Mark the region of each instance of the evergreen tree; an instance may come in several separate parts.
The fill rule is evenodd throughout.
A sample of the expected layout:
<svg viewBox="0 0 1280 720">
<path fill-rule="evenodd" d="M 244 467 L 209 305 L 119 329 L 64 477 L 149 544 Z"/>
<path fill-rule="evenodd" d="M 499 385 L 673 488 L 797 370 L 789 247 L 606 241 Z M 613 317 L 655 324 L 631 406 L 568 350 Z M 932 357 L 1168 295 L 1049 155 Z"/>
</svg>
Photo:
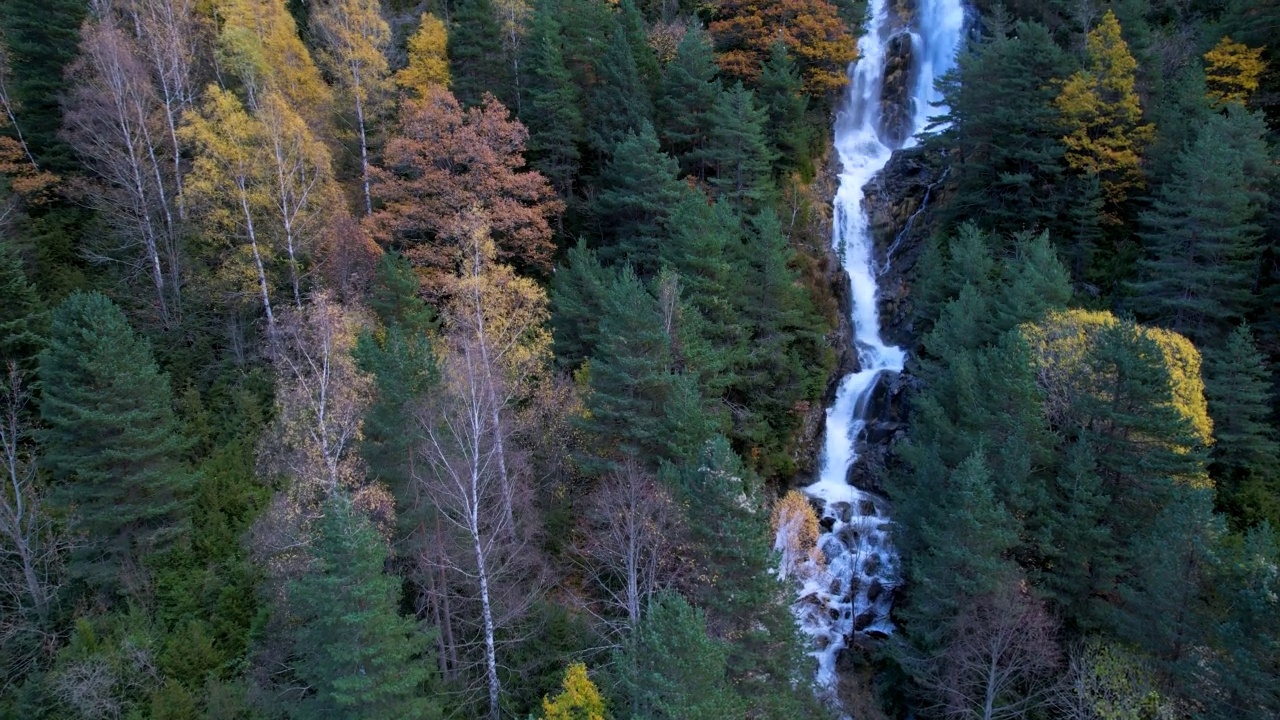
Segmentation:
<svg viewBox="0 0 1280 720">
<path fill-rule="evenodd" d="M 639 74 L 636 60 L 621 20 L 616 20 L 610 32 L 607 45 L 599 56 L 594 59 L 595 83 L 589 88 L 586 99 L 587 143 L 598 158 L 617 157 L 617 148 L 626 141 L 630 133 L 644 135 L 653 115 L 650 93 Z"/>
<path fill-rule="evenodd" d="M 120 310 L 103 295 L 76 293 L 65 300 L 53 313 L 47 348 L 39 355 L 39 376 L 42 382 L 41 415 L 45 428 L 40 438 L 47 451 L 43 463 L 57 482 L 53 499 L 75 517 L 90 542 L 75 557 L 71 570 L 106 590 L 115 589 L 122 565 L 172 540 L 181 527 L 183 500 L 193 480 L 182 459 L 190 446 L 175 415 L 168 377 L 159 371 L 148 343 L 135 334 Z"/>
<path fill-rule="evenodd" d="M 629 698 L 632 718 L 650 720 L 714 720 L 744 716 L 745 706 L 727 681 L 727 644 L 707 636 L 705 613 L 690 606 L 678 593 L 664 591 L 653 598 L 642 621 L 624 647 L 618 662 L 624 677 L 625 694 Z"/>
<path fill-rule="evenodd" d="M 543 2 L 535 13 L 526 48 L 527 57 L 523 64 L 527 77 L 524 82 L 521 119 L 529 131 L 529 156 L 531 166 L 543 173 L 552 183 L 562 198 L 571 198 L 581 162 L 579 145 L 584 139 L 585 131 L 581 105 L 581 94 L 565 61 L 560 22 L 550 10 L 558 5 Z"/>
<path fill-rule="evenodd" d="M 24 372 L 32 373 L 35 369 L 37 355 L 42 346 L 46 316 L 36 289 L 28 283 L 20 259 L 4 245 L 0 245 L 0 370 L 7 361 L 15 361 Z"/>
<path fill-rule="evenodd" d="M 662 75 L 656 55 L 648 40 L 645 19 L 638 9 L 634 0 L 619 0 L 619 20 L 635 63 L 638 77 L 651 99 L 657 94 Z"/>
<path fill-rule="evenodd" d="M 1248 326 L 1240 325 L 1228 336 L 1221 348 L 1206 350 L 1206 394 L 1214 424 L 1215 443 L 1212 453 L 1211 473 L 1217 482 L 1217 504 L 1243 526 L 1249 526 L 1265 519 L 1280 527 L 1280 447 L 1269 404 L 1270 376 Z"/>
<path fill-rule="evenodd" d="M 1151 210 L 1140 215 L 1141 236 L 1148 255 L 1138 264 L 1143 278 L 1131 284 L 1133 310 L 1201 344 L 1222 337 L 1231 323 L 1244 317 L 1253 301 L 1262 229 L 1257 223 L 1259 208 L 1251 191 L 1259 184 L 1245 173 L 1267 155 L 1262 123 L 1239 112 L 1226 117 L 1214 116 L 1178 160 L 1172 177 L 1159 189 Z M 1247 135 L 1232 125 L 1246 122 L 1252 129 Z"/>
<path fill-rule="evenodd" d="M 63 69 L 77 56 L 81 24 L 87 14 L 87 4 L 73 0 L 55 0 L 49 3 L 30 0 L 3 0 L 0 4 L 0 34 L 8 47 L 12 74 L 11 97 L 18 109 L 23 137 L 44 170 L 63 171 L 73 167 L 71 151 L 58 137 L 62 121 L 61 99 L 69 86 Z"/>
<path fill-rule="evenodd" d="M 757 479 L 750 474 L 724 437 L 718 435 L 703 444 L 699 455 L 679 467 L 665 467 L 660 475 L 674 490 L 689 514 L 698 581 L 693 589 L 695 601 L 728 636 L 735 638 L 728 651 L 728 667 L 733 686 L 749 706 L 747 716 L 776 717 L 802 717 L 814 712 L 805 689 L 792 684 L 801 664 L 795 624 L 790 612 L 776 600 L 783 591 L 774 573 L 767 514 L 761 506 Z"/>
<path fill-rule="evenodd" d="M 387 549 L 370 522 L 352 508 L 350 501 L 341 496 L 328 504 L 317 528 L 313 566 L 289 587 L 289 599 L 300 620 L 296 632 L 297 672 L 313 691 L 293 709 L 299 718 L 401 718 L 409 720 L 441 717 L 439 706 L 431 696 L 435 663 L 430 652 L 430 636 L 421 632 L 412 620 L 397 613 L 400 579 L 384 574 Z"/>
<path fill-rule="evenodd" d="M 942 84 L 952 126 L 933 141 L 959 148 L 952 169 L 956 191 L 944 209 L 946 220 L 973 219 L 985 228 L 1000 233 L 1046 228 L 1055 223 L 1064 200 L 1061 127 L 1053 102 L 1055 95 L 1053 80 L 1066 74 L 1068 59 L 1041 24 L 1020 22 L 1016 27 L 974 44 L 960 56 L 956 69 Z"/>
<path fill-rule="evenodd" d="M 739 210 L 755 209 L 763 206 L 773 192 L 772 169 L 774 157 L 766 142 L 763 129 L 767 120 L 766 112 L 756 105 L 753 93 L 739 82 L 719 95 L 709 117 L 710 131 L 707 147 L 703 155 L 714 170 L 714 177 L 709 181 L 720 196 L 726 198 Z"/>
<path fill-rule="evenodd" d="M 688 190 L 676 179 L 677 163 L 659 149 L 659 143 L 651 125 L 646 120 L 638 133 L 628 133 L 612 151 L 612 158 L 601 174 L 601 188 L 594 207 L 595 220 L 605 232 L 606 242 L 600 249 L 601 259 L 613 263 L 630 262 L 641 275 L 648 276 L 657 270 L 661 243 L 666 233 L 668 215 Z"/>
<path fill-rule="evenodd" d="M 484 93 L 491 93 L 509 107 L 516 107 L 512 79 L 506 63 L 496 11 L 491 0 L 460 0 L 454 7 L 450 24 L 447 47 L 450 67 L 451 89 L 461 104 L 466 107 L 482 105 Z"/>
<path fill-rule="evenodd" d="M 814 173 L 812 155 L 816 132 L 812 124 L 806 121 L 810 97 L 803 92 L 803 81 L 798 67 L 782 41 L 775 41 L 771 47 L 769 57 L 763 65 L 757 91 L 758 98 L 767 115 L 764 132 L 774 158 L 774 172 L 780 174 L 791 169 L 799 169 L 806 177 Z"/>
<path fill-rule="evenodd" d="M 655 103 L 656 124 L 660 131 L 660 138 L 667 151 L 679 160 L 682 172 L 700 178 L 706 177 L 706 159 L 703 153 L 712 130 L 710 115 L 722 91 L 717 75 L 718 70 L 709 38 L 700 27 L 695 26 L 686 31 L 678 47 L 675 59 L 667 65 Z"/>
<path fill-rule="evenodd" d="M 551 288 L 552 324 L 554 336 L 555 358 L 560 367 L 574 369 L 595 352 L 600 337 L 599 327 L 609 300 L 608 292 L 613 286 L 613 273 L 602 267 L 595 253 L 580 242 L 568 251 L 566 263 L 559 268 L 553 279 Z"/>
</svg>

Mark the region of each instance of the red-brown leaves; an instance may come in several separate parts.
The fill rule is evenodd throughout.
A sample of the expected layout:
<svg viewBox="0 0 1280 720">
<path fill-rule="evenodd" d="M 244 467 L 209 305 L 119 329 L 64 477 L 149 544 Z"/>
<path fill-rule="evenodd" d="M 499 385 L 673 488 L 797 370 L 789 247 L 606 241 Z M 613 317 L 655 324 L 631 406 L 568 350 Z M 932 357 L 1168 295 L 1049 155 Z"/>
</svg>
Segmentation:
<svg viewBox="0 0 1280 720">
<path fill-rule="evenodd" d="M 546 178 L 536 171 L 524 170 L 523 152 L 528 131 L 490 94 L 482 107 L 463 110 L 448 89 L 434 86 L 422 100 L 406 100 L 401 113 L 398 135 L 387 143 L 383 168 L 374 169 L 373 195 L 380 206 L 366 222 L 372 236 L 385 246 L 401 248 L 414 263 L 425 268 L 428 286 L 439 286 L 435 279 L 453 270 L 459 259 L 459 249 L 480 220 L 489 227 L 501 261 L 540 271 L 549 270 L 554 249 L 548 217 L 564 209 Z"/>
</svg>

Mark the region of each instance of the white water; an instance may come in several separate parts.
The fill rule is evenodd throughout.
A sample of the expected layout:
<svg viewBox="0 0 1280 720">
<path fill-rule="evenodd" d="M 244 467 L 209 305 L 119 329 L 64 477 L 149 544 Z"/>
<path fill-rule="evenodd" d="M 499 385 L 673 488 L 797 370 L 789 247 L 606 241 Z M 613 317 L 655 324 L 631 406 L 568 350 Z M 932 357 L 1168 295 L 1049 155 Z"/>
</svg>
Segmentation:
<svg viewBox="0 0 1280 720">
<path fill-rule="evenodd" d="M 904 368 L 905 351 L 882 340 L 877 301 L 877 275 L 889 266 L 891 258 L 877 260 L 867 214 L 863 207 L 864 186 L 887 165 L 894 150 L 915 143 L 914 135 L 926 128 L 929 118 L 944 112 L 933 81 L 951 67 L 963 32 L 964 12 L 961 0 L 918 0 L 916 16 L 907 28 L 889 6 L 889 0 L 871 0 L 869 25 L 859 43 L 859 59 L 850 69 L 850 85 L 835 124 L 835 146 L 843 166 L 833 212 L 833 244 L 851 281 L 852 320 L 859 370 L 841 379 L 834 404 L 827 410 L 821 471 L 818 480 L 804 490 L 820 506 L 823 529 L 818 539 L 819 556 L 803 562 L 794 572 L 782 571 L 802 582 L 793 609 L 803 632 L 809 637 L 818 666 L 816 682 L 834 694 L 836 657 L 855 633 L 889 634 L 894 630 L 889 611 L 894 587 L 898 580 L 898 558 L 892 547 L 887 503 L 880 497 L 851 486 L 846 478 L 857 457 L 856 443 L 867 422 L 868 403 L 881 377 L 898 373 Z M 901 32 L 912 37 L 911 124 L 902 143 L 895 144 L 880 122 L 881 99 L 889 40 Z"/>
</svg>

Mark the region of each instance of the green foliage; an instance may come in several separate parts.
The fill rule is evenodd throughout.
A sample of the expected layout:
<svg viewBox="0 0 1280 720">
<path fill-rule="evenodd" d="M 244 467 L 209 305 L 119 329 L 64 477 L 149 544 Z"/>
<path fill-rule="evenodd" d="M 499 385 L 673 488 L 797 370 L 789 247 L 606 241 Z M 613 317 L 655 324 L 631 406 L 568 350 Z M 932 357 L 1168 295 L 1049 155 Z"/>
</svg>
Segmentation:
<svg viewBox="0 0 1280 720">
<path fill-rule="evenodd" d="M 149 552 L 172 542 L 185 526 L 182 510 L 194 479 L 183 457 L 190 446 L 174 413 L 169 379 L 156 366 L 148 343 L 136 335 L 119 309 L 102 295 L 76 293 L 66 300 L 53 312 L 47 348 L 40 354 L 39 375 L 42 383 L 41 414 L 45 426 L 40 438 L 46 449 L 44 464 L 57 482 L 53 498 L 87 536 L 88 544 L 77 554 L 71 570 L 108 592 L 118 589 L 123 568 Z"/>
<path fill-rule="evenodd" d="M 1137 313 L 1201 343 L 1217 339 L 1230 324 L 1243 318 L 1252 306 L 1262 230 L 1257 223 L 1259 206 L 1254 194 L 1266 178 L 1251 174 L 1260 171 L 1270 173 L 1262 119 L 1237 110 L 1226 116 L 1212 116 L 1195 141 L 1176 161 L 1171 178 L 1160 187 L 1151 210 L 1140 216 L 1141 234 L 1147 255 L 1139 264 L 1142 279 L 1131 284 L 1132 306 Z"/>
<path fill-rule="evenodd" d="M 600 336 L 598 330 L 614 279 L 614 273 L 602 267 L 595 253 L 580 242 L 568 251 L 565 264 L 560 267 L 554 276 L 551 289 L 552 324 L 554 335 L 554 353 L 558 366 L 569 369 L 575 368 L 594 353 Z"/>
<path fill-rule="evenodd" d="M 705 178 L 707 159 L 704 154 L 713 126 L 710 115 L 722 92 L 710 39 L 702 28 L 696 26 L 687 30 L 677 49 L 676 58 L 666 66 L 655 102 L 655 123 L 659 129 L 662 142 L 667 151 L 679 160 L 681 172 L 700 178 Z"/>
<path fill-rule="evenodd" d="M 655 596 L 650 602 L 643 619 L 620 653 L 617 663 L 623 676 L 624 693 L 630 707 L 632 718 L 650 720 L 709 720 L 744 716 L 745 708 L 726 677 L 728 645 L 707 635 L 705 613 L 690 606 L 678 593 L 667 591 Z"/>
<path fill-rule="evenodd" d="M 617 160 L 630 135 L 638 134 L 642 137 L 653 133 L 651 125 L 653 113 L 650 91 L 641 75 L 632 45 L 628 38 L 630 34 L 622 19 L 617 19 L 609 34 L 607 44 L 593 62 L 596 81 L 587 91 L 586 106 L 587 144 L 599 159 L 611 156 Z"/>
<path fill-rule="evenodd" d="M 60 172 L 74 167 L 71 151 L 58 136 L 62 119 L 61 99 L 69 85 L 63 71 L 77 54 L 80 24 L 86 16 L 87 6 L 74 0 L 56 0 L 52 2 L 38 2 L 31 0 L 4 0 L 0 5 L 0 33 L 9 50 L 12 79 L 8 89 L 15 104 L 24 139 L 44 169 Z"/>
<path fill-rule="evenodd" d="M 42 303 L 34 287 L 29 284 L 19 258 L 5 245 L 0 245 L 0 364 L 10 361 L 17 363 L 24 372 L 34 372 L 38 353 L 43 346 L 44 327 L 47 319 Z"/>
<path fill-rule="evenodd" d="M 491 93 L 509 107 L 514 107 L 514 89 L 510 70 L 503 61 L 504 55 L 501 33 L 495 8 L 491 0 L 461 0 L 453 6 L 447 45 L 451 81 L 450 88 L 461 104 L 467 107 L 483 104 L 484 93 Z"/>
<path fill-rule="evenodd" d="M 738 82 L 718 96 L 708 118 L 710 130 L 706 148 L 702 155 L 715 174 L 709 182 L 719 195 L 741 210 L 764 208 L 773 191 L 772 165 L 775 159 L 764 135 L 764 127 L 768 117 L 764 109 L 757 106 L 752 92 Z"/>
<path fill-rule="evenodd" d="M 600 251 L 602 259 L 611 263 L 629 263 L 643 276 L 647 277 L 658 270 L 659 248 L 666 233 L 668 215 L 687 191 L 677 179 L 677 162 L 661 151 L 653 129 L 646 119 L 639 127 L 639 132 L 628 132 L 612 150 L 612 158 L 601 173 L 600 192 L 594 207 L 595 220 L 604 231 L 606 240 Z"/>
<path fill-rule="evenodd" d="M 293 709 L 300 718 L 393 718 L 416 719 L 440 717 L 440 708 L 432 695 L 435 663 L 430 653 L 431 637 L 397 612 L 400 580 L 383 572 L 387 550 L 373 526 L 342 497 L 328 504 L 318 526 L 312 567 L 289 587 L 289 604 L 298 617 L 295 670 L 311 689 L 307 697 Z"/>
<path fill-rule="evenodd" d="M 814 146 L 817 136 L 814 126 L 806 117 L 809 105 L 809 96 L 803 92 L 803 80 L 798 67 L 783 42 L 777 41 L 771 47 L 769 57 L 763 65 L 757 88 L 757 96 L 767 115 L 764 131 L 774 158 L 774 173 L 781 174 L 793 169 L 798 170 L 805 179 L 811 178 L 814 173 L 813 160 Z"/>
<path fill-rule="evenodd" d="M 582 93 L 566 63 L 563 30 L 558 18 L 551 11 L 557 5 L 542 2 L 535 11 L 531 25 L 524 66 L 527 77 L 523 85 L 524 100 L 521 106 L 521 120 L 530 132 L 529 147 L 530 165 L 544 174 L 562 197 L 572 196 L 581 161 L 579 146 L 584 140 L 585 127 L 582 109 Z"/>
</svg>

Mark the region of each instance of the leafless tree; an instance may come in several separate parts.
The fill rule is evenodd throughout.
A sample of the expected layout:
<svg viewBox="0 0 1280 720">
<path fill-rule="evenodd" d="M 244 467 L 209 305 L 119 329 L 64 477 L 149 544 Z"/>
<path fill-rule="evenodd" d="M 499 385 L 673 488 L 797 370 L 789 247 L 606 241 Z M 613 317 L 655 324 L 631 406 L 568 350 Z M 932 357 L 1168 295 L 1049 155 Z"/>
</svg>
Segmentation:
<svg viewBox="0 0 1280 720">
<path fill-rule="evenodd" d="M 1055 639 L 1056 625 L 1040 601 L 1030 596 L 1024 588 L 1009 586 L 973 601 L 952 624 L 948 641 L 939 655 L 928 662 L 921 680 L 936 703 L 936 709 L 951 720 L 1013 720 L 1027 717 L 1045 703 L 1053 682 L 1052 675 L 1060 665 L 1060 655 Z"/>
<path fill-rule="evenodd" d="M 38 482 L 28 412 L 32 394 L 15 362 L 7 362 L 5 377 L 0 382 L 0 457 L 4 465 L 5 486 L 0 493 L 0 599 L 0 643 L 12 647 L 27 644 L 18 640 L 21 635 L 28 640 L 46 633 L 51 609 L 63 578 L 63 560 L 70 545 L 69 538 L 45 511 L 43 491 Z M 26 661 L 35 656 L 27 654 Z"/>
<path fill-rule="evenodd" d="M 651 595 L 673 583 L 676 567 L 673 558 L 680 536 L 679 513 L 667 491 L 630 456 L 603 478 L 599 488 L 588 501 L 576 545 L 577 551 L 588 560 L 588 574 L 605 597 L 607 605 L 625 617 L 625 627 L 633 629 L 639 621 L 642 608 Z M 617 624 L 610 616 L 606 621 L 617 629 Z"/>
<path fill-rule="evenodd" d="M 1064 672 L 1050 694 L 1049 703 L 1057 715 L 1064 720 L 1139 720 L 1172 717 L 1170 710 L 1162 701 L 1155 673 L 1143 658 L 1122 647 L 1095 640 L 1088 640 L 1071 647 Z"/>
<path fill-rule="evenodd" d="M 412 472 L 426 506 L 421 513 L 435 526 L 435 537 L 424 538 L 422 564 L 439 572 L 426 586 L 437 595 L 430 600 L 452 616 L 448 624 L 464 666 L 471 643 L 459 634 L 471 623 L 477 628 L 481 684 L 487 694 L 489 717 L 498 719 L 501 688 L 498 674 L 500 633 L 526 612 L 536 588 L 533 546 L 529 542 L 531 504 L 525 463 L 495 439 L 500 435 L 494 419 L 505 420 L 492 405 L 501 394 L 488 386 L 497 373 L 484 366 L 486 356 L 475 337 L 461 332 L 449 339 L 441 359 L 442 382 L 417 415 L 425 439 L 420 450 L 421 461 Z M 453 583 L 466 589 L 461 594 L 450 589 Z M 520 512 L 507 512 L 508 507 L 520 508 Z M 499 467 L 506 467 L 506 481 Z M 476 607 L 466 600 L 473 597 Z"/>
<path fill-rule="evenodd" d="M 90 193 L 96 207 L 114 230 L 118 245 L 91 254 L 101 261 L 119 261 L 149 276 L 156 292 L 156 309 L 162 324 L 169 326 L 179 318 L 180 299 L 178 258 L 181 232 L 177 208 L 177 181 L 171 163 L 178 149 L 166 139 L 161 103 L 127 22 L 106 0 L 95 0 L 91 6 L 91 16 L 82 30 L 81 53 L 69 74 L 74 80 L 65 116 L 66 136 L 98 179 Z"/>
</svg>

